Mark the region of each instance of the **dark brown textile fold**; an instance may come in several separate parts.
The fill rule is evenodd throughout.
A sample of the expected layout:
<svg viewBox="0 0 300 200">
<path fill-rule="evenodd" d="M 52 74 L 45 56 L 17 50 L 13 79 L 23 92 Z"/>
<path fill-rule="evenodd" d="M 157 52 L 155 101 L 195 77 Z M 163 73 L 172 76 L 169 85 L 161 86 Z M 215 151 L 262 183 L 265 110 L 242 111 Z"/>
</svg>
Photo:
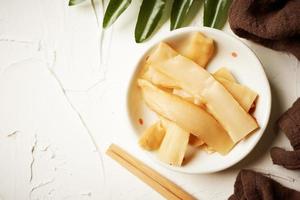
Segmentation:
<svg viewBox="0 0 300 200">
<path fill-rule="evenodd" d="M 281 165 L 284 167 L 288 169 L 300 169 L 300 150 L 291 151 L 287 151 L 283 149 L 277 147 L 273 147 L 271 150 L 271 157 L 274 164 Z"/>
<path fill-rule="evenodd" d="M 291 144 L 295 150 L 299 150 L 300 148 L 300 98 L 298 98 L 292 106 L 292 107 L 287 110 L 279 119 L 277 123 L 278 123 L 279 128 L 284 132 L 290 141 Z"/>
<path fill-rule="evenodd" d="M 289 52 L 293 54 L 300 60 L 300 0 L 234 0 L 229 11 L 229 24 L 234 33 L 241 37 L 252 40 L 263 45 L 277 50 Z"/>
<path fill-rule="evenodd" d="M 283 186 L 277 182 L 271 179 L 266 177 L 259 173 L 249 170 L 241 170 L 236 179 L 234 186 L 234 194 L 229 197 L 229 200 L 300 200 L 300 192 Z"/>
<path fill-rule="evenodd" d="M 295 102 L 292 107 L 287 110 L 279 119 L 277 123 L 278 123 L 279 128 L 285 133 L 291 144 L 294 150 L 295 151 L 287 151 L 281 148 L 275 147 L 274 146 L 271 150 L 271 157 L 274 164 L 281 165 L 286 168 L 288 169 L 297 170 L 295 169 L 300 169 L 300 98 L 298 98 Z"/>
</svg>

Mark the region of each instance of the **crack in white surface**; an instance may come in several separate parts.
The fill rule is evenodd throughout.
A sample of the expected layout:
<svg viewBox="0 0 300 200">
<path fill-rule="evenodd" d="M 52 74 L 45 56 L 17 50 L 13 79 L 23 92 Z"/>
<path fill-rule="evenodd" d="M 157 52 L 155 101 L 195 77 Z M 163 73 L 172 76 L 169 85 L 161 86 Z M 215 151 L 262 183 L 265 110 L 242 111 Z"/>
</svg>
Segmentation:
<svg viewBox="0 0 300 200">
<path fill-rule="evenodd" d="M 56 157 L 55 151 L 52 149 L 50 144 L 46 145 L 44 148 L 40 149 L 41 152 L 45 152 L 50 151 L 51 153 L 51 154 L 50 158 L 53 159 Z"/>
<path fill-rule="evenodd" d="M 51 66 L 51 68 L 54 68 L 57 58 L 57 54 L 56 50 L 54 50 L 50 52 L 50 59 L 49 66 Z M 47 61 L 49 60 L 48 58 Z"/>
<path fill-rule="evenodd" d="M 38 44 L 38 48 L 37 51 L 43 51 L 44 53 L 45 61 L 46 59 L 47 66 L 51 66 L 49 67 L 53 68 L 56 62 L 57 58 L 57 53 L 56 49 L 51 49 L 50 51 L 46 42 L 42 40 L 40 40 Z"/>
<path fill-rule="evenodd" d="M 106 78 L 105 79 L 105 75 L 104 77 L 98 80 L 93 84 L 91 86 L 84 90 L 77 90 L 69 89 L 65 89 L 65 91 L 70 93 L 70 92 L 74 93 L 72 92 L 77 93 L 87 93 L 91 91 L 91 90 L 95 88 L 100 84 L 104 82 Z"/>
<path fill-rule="evenodd" d="M 39 189 L 50 184 L 54 182 L 55 178 L 53 178 L 47 181 L 43 182 L 42 182 L 37 185 L 33 187 L 32 188 L 30 191 L 29 196 L 31 200 L 32 194 L 32 193 L 38 189 Z"/>
<path fill-rule="evenodd" d="M 79 196 L 83 197 L 87 197 L 91 198 L 92 196 L 92 192 L 82 192 L 84 193 L 74 194 L 68 195 L 63 197 L 63 199 L 74 199 L 74 198 Z"/>
<path fill-rule="evenodd" d="M 96 149 L 100 159 L 100 161 L 103 177 L 103 181 L 104 187 L 106 184 L 106 178 L 104 164 L 103 158 L 101 152 L 95 139 L 93 135 L 85 121 L 80 113 L 77 109 L 73 104 L 66 92 L 61 81 L 60 80 L 53 70 L 48 66 L 47 69 L 48 69 L 50 73 L 56 81 L 63 94 L 63 95 L 68 103 L 79 119 L 81 123 L 87 132 L 95 148 Z"/>
<path fill-rule="evenodd" d="M 17 130 L 12 132 L 8 134 L 7 133 L 7 137 L 11 137 L 16 136 L 16 134 L 20 131 Z"/>
<path fill-rule="evenodd" d="M 42 151 L 44 152 L 48 151 L 51 145 L 50 144 L 44 147 L 44 148 L 39 151 Z"/>
<path fill-rule="evenodd" d="M 35 160 L 35 155 L 37 144 L 37 136 L 35 133 L 34 137 L 34 141 L 33 145 L 31 149 L 31 153 L 32 159 L 30 165 L 30 177 L 29 182 L 32 182 L 33 178 L 33 167 Z"/>
<path fill-rule="evenodd" d="M 22 40 L 15 39 L 9 38 L 0 38 L 0 42 L 7 42 L 16 43 L 30 45 L 36 45 L 37 43 L 36 41 Z"/>
<path fill-rule="evenodd" d="M 106 81 L 106 79 L 108 68 L 107 69 L 108 63 L 108 59 L 110 55 L 111 49 L 112 37 L 113 31 L 113 27 L 110 29 L 112 29 L 110 34 L 109 36 L 109 40 L 107 48 L 107 57 L 106 59 L 102 58 L 100 58 L 102 63 L 103 59 L 105 61 L 101 64 L 99 65 L 103 66 L 103 77 L 96 81 L 96 82 L 86 89 L 82 90 L 77 90 L 65 88 L 65 91 L 69 93 L 87 93 L 89 92 L 105 81 Z M 98 42 L 102 45 L 103 42 Z M 102 50 L 100 49 L 100 51 L 104 51 Z"/>
<path fill-rule="evenodd" d="M 44 61 L 46 62 L 47 68 L 58 84 L 59 87 L 62 92 L 64 97 L 71 108 L 78 117 L 83 126 L 86 130 L 100 158 L 101 166 L 103 177 L 102 182 L 103 180 L 104 187 L 106 187 L 106 177 L 103 159 L 102 153 L 101 152 L 96 141 L 89 128 L 79 111 L 74 105 L 66 92 L 61 81 L 54 71 L 55 66 L 57 57 L 55 50 L 49 49 L 47 43 L 43 43 L 46 41 L 40 40 L 35 42 L 33 41 L 22 41 L 10 40 L 12 41 L 2 39 L 3 41 L 10 42 L 17 42 L 23 44 L 36 44 L 36 51 L 45 51 Z M 104 62 L 104 57 L 102 53 L 104 49 L 104 30 L 99 28 L 101 27 L 99 19 L 97 12 L 97 8 L 95 7 L 94 0 L 92 0 L 93 4 L 93 8 L 97 19 L 97 25 L 99 29 L 98 31 L 99 35 L 99 51 L 100 61 L 99 70 L 103 70 L 102 65 L 105 61 Z M 31 149 L 31 153 L 32 159 L 30 163 L 30 177 L 29 181 L 33 184 L 33 175 L 36 180 L 36 174 L 33 174 L 34 170 L 36 167 L 36 152 L 38 149 L 37 147 L 38 139 L 36 134 L 34 138 L 34 143 Z M 33 192 L 42 187 L 49 184 L 55 180 L 53 178 L 49 181 L 43 182 L 33 187 L 30 192 L 30 199 Z M 96 87 L 106 79 L 104 75 L 104 78 L 99 79 L 99 80 L 89 87 L 88 87 L 86 91 L 89 91 Z M 45 22 L 44 15 L 42 15 L 44 23 L 42 23 L 44 30 L 44 35 L 49 31 L 47 27 Z M 40 150 L 45 151 L 51 150 L 50 145 Z M 83 193 L 79 195 L 86 196 L 91 196 L 91 193 Z M 103 9 L 104 2 L 102 1 L 102 11 Z M 56 157 L 54 153 L 51 157 L 52 158 Z"/>
<path fill-rule="evenodd" d="M 79 194 L 82 196 L 86 196 L 91 197 L 92 196 L 92 192 L 88 192 L 84 193 Z"/>
<path fill-rule="evenodd" d="M 29 57 L 27 58 L 18 60 L 14 62 L 12 62 L 8 64 L 1 68 L 0 69 L 0 76 L 6 72 L 6 70 L 13 66 L 20 64 L 34 58 L 35 57 Z"/>
</svg>

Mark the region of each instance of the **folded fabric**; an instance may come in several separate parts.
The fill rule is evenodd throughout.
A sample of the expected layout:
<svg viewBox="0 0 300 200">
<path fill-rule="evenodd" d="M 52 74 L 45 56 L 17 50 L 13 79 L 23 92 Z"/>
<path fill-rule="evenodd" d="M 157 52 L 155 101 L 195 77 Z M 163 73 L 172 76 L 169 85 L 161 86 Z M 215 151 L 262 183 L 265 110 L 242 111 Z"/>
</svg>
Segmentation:
<svg viewBox="0 0 300 200">
<path fill-rule="evenodd" d="M 300 169 L 300 150 L 291 151 L 287 151 L 283 149 L 277 147 L 273 147 L 271 150 L 271 154 L 273 163 L 278 165 L 282 165 L 284 167 L 288 169 Z"/>
<path fill-rule="evenodd" d="M 287 151 L 283 149 L 277 147 L 273 147 L 271 150 L 271 157 L 274 164 L 281 165 L 286 168 L 291 169 L 300 169 L 300 98 L 298 98 L 291 108 L 290 108 L 279 118 L 278 122 L 277 122 L 280 129 L 285 133 L 291 144 L 294 150 L 295 151 Z"/>
<path fill-rule="evenodd" d="M 279 119 L 277 123 L 280 129 L 285 133 L 289 140 L 290 140 L 291 144 L 295 150 L 299 150 L 300 148 L 300 98 L 299 98 L 293 103 L 292 107 L 287 110 Z"/>
<path fill-rule="evenodd" d="M 300 200 L 300 192 L 283 186 L 277 182 L 269 178 L 264 176 L 260 173 L 249 170 L 241 170 L 238 175 L 235 182 L 234 187 L 234 194 L 229 197 L 229 200 Z"/>
<path fill-rule="evenodd" d="M 234 33 L 241 37 L 248 39 L 274 49 L 276 50 L 285 51 L 292 53 L 300 60 L 300 0 L 234 0 L 231 5 L 229 12 L 229 24 Z"/>
</svg>

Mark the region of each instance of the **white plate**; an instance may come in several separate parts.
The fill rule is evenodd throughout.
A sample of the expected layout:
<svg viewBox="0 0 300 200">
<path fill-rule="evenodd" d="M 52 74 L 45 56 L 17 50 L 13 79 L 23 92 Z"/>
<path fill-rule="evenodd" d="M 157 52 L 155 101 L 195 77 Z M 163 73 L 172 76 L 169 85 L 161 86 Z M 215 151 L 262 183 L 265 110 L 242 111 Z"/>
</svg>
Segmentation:
<svg viewBox="0 0 300 200">
<path fill-rule="evenodd" d="M 161 162 L 155 157 L 155 153 L 147 153 L 164 166 L 177 171 L 188 173 L 210 173 L 223 170 L 235 164 L 245 157 L 255 146 L 263 134 L 269 120 L 271 105 L 271 96 L 269 84 L 266 75 L 260 62 L 254 53 L 244 44 L 239 40 L 221 31 L 205 27 L 201 28 L 190 27 L 176 30 L 170 33 L 165 37 L 155 42 L 148 51 L 143 54 L 140 58 L 137 58 L 136 71 L 132 78 L 128 91 L 128 109 L 129 117 L 137 139 L 143 130 L 155 121 L 157 121 L 157 116 L 150 110 L 146 107 L 141 97 L 140 91 L 137 86 L 136 81 L 139 75 L 139 72 L 147 54 L 153 47 L 161 41 L 164 41 L 172 45 L 176 44 L 183 38 L 188 36 L 192 33 L 198 31 L 202 32 L 207 36 L 213 38 L 217 47 L 217 53 L 209 64 L 207 70 L 213 72 L 221 67 L 225 67 L 229 69 L 237 79 L 239 83 L 246 85 L 255 91 L 259 94 L 257 105 L 254 115 L 260 127 L 258 130 L 245 139 L 241 141 L 234 147 L 230 153 L 225 156 L 223 156 L 217 153 L 209 154 L 201 150 L 196 151 L 189 149 L 188 155 L 191 155 L 191 152 L 195 153 L 184 166 L 178 167 L 170 166 Z M 139 119 L 143 119 L 144 123 L 143 125 L 139 124 Z M 233 57 L 231 52 L 235 52 L 237 56 Z"/>
</svg>

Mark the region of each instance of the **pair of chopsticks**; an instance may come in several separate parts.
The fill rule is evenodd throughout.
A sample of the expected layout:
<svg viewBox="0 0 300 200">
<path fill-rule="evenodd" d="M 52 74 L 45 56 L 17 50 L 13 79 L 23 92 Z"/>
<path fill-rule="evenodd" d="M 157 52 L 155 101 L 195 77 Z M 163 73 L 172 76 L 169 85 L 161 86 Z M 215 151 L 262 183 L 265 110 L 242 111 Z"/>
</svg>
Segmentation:
<svg viewBox="0 0 300 200">
<path fill-rule="evenodd" d="M 176 200 L 195 200 L 195 198 L 167 179 L 143 163 L 126 152 L 115 144 L 111 144 L 106 153 L 133 174 L 138 177 L 144 182 L 150 186 L 155 190 L 167 199 Z"/>
</svg>

